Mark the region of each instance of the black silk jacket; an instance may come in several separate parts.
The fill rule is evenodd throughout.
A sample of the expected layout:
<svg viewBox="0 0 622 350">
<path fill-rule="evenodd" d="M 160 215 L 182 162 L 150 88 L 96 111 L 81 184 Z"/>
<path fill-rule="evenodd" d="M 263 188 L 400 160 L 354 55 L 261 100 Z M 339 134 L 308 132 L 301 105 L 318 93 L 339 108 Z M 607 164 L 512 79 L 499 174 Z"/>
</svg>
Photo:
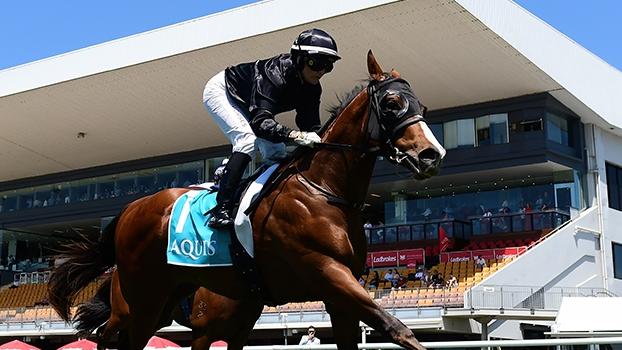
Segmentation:
<svg viewBox="0 0 622 350">
<path fill-rule="evenodd" d="M 322 90 L 320 84 L 314 85 L 304 83 L 289 54 L 282 54 L 271 58 L 228 67 L 225 71 L 225 78 L 228 94 L 242 110 L 247 111 L 245 115 L 256 136 L 274 142 L 283 142 L 287 139 L 291 129 L 275 121 L 276 114 L 296 109 L 296 124 L 301 131 L 315 131 L 321 127 L 319 114 L 320 98 Z"/>
</svg>

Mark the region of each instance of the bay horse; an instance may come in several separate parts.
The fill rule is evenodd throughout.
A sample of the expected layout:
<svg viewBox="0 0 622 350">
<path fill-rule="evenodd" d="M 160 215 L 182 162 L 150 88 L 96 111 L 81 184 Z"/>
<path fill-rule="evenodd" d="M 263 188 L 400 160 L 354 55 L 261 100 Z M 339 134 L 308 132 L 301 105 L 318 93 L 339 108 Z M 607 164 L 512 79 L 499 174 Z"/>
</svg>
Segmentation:
<svg viewBox="0 0 622 350">
<path fill-rule="evenodd" d="M 200 286 L 243 304 L 234 310 L 227 327 L 238 331 L 235 342 L 229 344 L 229 349 L 241 349 L 265 303 L 278 304 L 316 300 L 323 301 L 331 318 L 336 343 L 340 349 L 357 349 L 360 320 L 406 349 L 424 349 L 410 329 L 375 303 L 355 277 L 361 274 L 366 258 L 366 241 L 362 226 L 361 210 L 369 185 L 376 158 L 382 156 L 409 169 L 416 178 L 423 179 L 436 174 L 445 152 L 424 121 L 422 104 L 396 70 L 384 74 L 370 50 L 367 55 L 367 67 L 371 78 L 366 89 L 361 89 L 345 104 L 340 107 L 321 131 L 322 144 L 301 154 L 276 170 L 286 175 L 258 204 L 251 215 L 256 265 L 265 287 L 261 295 L 252 293 L 232 267 L 194 268 L 167 264 L 166 259 L 168 221 L 174 201 L 189 189 L 168 189 L 132 202 L 108 225 L 99 241 L 76 245 L 67 261 L 56 269 L 50 277 L 49 301 L 64 320 L 70 319 L 70 306 L 78 292 L 105 270 L 116 263 L 121 290 L 129 308 L 128 332 L 129 336 L 128 349 L 141 350 L 157 327 L 162 315 L 167 315 L 184 295 Z"/>
</svg>

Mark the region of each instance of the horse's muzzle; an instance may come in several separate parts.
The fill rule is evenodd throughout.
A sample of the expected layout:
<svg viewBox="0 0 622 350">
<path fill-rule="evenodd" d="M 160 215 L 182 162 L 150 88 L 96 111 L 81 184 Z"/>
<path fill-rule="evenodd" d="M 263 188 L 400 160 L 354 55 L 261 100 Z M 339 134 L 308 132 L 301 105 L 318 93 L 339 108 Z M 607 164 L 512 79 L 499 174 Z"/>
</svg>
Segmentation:
<svg viewBox="0 0 622 350">
<path fill-rule="evenodd" d="M 428 148 L 416 154 L 415 152 L 406 152 L 407 156 L 401 164 L 405 166 L 413 172 L 415 179 L 426 179 L 438 174 L 442 158 L 441 154 L 435 148 Z"/>
</svg>

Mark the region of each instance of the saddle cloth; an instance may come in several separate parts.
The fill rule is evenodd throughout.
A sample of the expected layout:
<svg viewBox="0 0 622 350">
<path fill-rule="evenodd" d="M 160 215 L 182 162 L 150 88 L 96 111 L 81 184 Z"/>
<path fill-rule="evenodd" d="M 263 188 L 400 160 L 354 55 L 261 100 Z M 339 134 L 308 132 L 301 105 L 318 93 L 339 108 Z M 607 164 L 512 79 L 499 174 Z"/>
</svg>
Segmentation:
<svg viewBox="0 0 622 350">
<path fill-rule="evenodd" d="M 174 265 L 203 267 L 208 266 L 232 266 L 232 261 L 229 248 L 231 242 L 231 236 L 228 228 L 214 229 L 207 225 L 212 214 L 204 214 L 216 206 L 216 192 L 212 190 L 214 183 L 205 183 L 194 187 L 200 187 L 205 189 L 190 190 L 178 198 L 173 205 L 168 230 L 167 263 Z M 248 254 L 253 257 L 253 244 L 252 229 L 250 219 L 244 212 L 257 196 L 278 165 L 274 164 L 249 185 L 242 198 L 235 219 L 235 230 L 237 238 Z"/>
</svg>

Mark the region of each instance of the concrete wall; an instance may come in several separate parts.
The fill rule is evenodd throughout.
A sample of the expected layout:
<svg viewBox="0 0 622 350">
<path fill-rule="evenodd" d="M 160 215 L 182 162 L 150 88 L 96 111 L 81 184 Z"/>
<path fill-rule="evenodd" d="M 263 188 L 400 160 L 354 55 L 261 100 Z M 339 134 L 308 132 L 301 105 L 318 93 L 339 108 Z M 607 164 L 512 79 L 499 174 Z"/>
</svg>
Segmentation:
<svg viewBox="0 0 622 350">
<path fill-rule="evenodd" d="M 602 284 L 598 236 L 589 231 L 598 231 L 598 220 L 597 209 L 593 207 L 583 211 L 580 215 L 554 234 L 543 241 L 476 286 L 473 290 L 483 290 L 487 286 L 525 286 L 542 287 L 546 290 L 555 287 L 579 287 L 602 288 Z"/>
<path fill-rule="evenodd" d="M 607 182 L 605 166 L 606 161 L 622 168 L 622 138 L 600 128 L 594 128 L 594 132 L 596 144 L 596 163 L 598 171 L 598 180 L 600 196 L 599 203 L 602 209 L 602 234 L 601 243 L 603 247 L 603 254 L 605 279 L 605 283 L 608 289 L 619 296 L 622 296 L 622 279 L 614 279 L 612 248 L 612 242 L 614 242 L 622 244 L 622 211 L 609 208 L 609 202 L 607 192 Z"/>
</svg>

